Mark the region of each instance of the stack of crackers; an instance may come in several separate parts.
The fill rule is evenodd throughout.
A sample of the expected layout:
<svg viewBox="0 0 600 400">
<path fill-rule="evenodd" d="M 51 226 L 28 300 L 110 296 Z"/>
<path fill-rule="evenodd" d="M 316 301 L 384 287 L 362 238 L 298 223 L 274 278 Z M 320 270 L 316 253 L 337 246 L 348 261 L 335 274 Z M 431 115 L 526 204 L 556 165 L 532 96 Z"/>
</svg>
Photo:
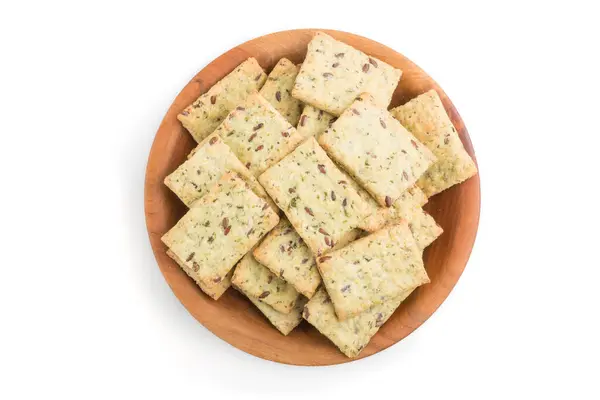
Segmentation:
<svg viewBox="0 0 600 400">
<path fill-rule="evenodd" d="M 401 76 L 401 71 L 325 34 L 317 33 L 309 44 L 305 60 L 300 66 L 281 58 L 268 77 L 255 59 L 250 57 L 179 114 L 178 118 L 199 144 L 184 163 L 165 179 L 165 183 L 190 209 L 162 238 L 168 253 L 208 296 L 216 300 L 232 285 L 246 296 L 284 336 L 288 334 L 304 319 L 332 341 L 346 356 L 355 358 L 414 288 L 430 282 L 422 258 L 424 249 L 442 234 L 442 228 L 422 209 L 428 198 L 477 174 L 476 165 L 468 155 L 436 91 L 429 91 L 392 110 L 387 109 Z"/>
</svg>

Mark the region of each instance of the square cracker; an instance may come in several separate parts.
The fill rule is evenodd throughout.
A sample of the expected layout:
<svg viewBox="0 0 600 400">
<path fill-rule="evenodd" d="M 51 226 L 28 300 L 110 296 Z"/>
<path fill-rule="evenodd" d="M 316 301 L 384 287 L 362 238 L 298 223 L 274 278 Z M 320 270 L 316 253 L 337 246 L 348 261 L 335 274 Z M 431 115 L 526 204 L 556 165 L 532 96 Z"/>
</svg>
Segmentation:
<svg viewBox="0 0 600 400">
<path fill-rule="evenodd" d="M 443 104 L 438 94 L 434 89 L 420 95 L 401 106 L 395 108 L 390 111 L 393 116 L 435 154 L 437 160 L 418 181 L 418 185 L 422 188 L 426 195 L 430 197 L 477 174 L 477 167 L 465 149 L 456 130 L 444 108 Z"/>
<path fill-rule="evenodd" d="M 321 278 L 317 269 L 316 262 L 311 251 L 291 225 L 286 218 L 281 218 L 279 223 L 265 238 L 256 248 L 253 254 L 256 259 L 270 270 L 293 285 L 297 291 L 309 298 L 313 295 L 315 291 L 321 282 Z"/>
<path fill-rule="evenodd" d="M 324 33 L 318 32 L 308 45 L 307 54 L 299 72 L 292 92 L 293 96 L 308 104 L 337 116 L 341 114 L 354 100 L 358 95 L 364 92 L 370 92 L 381 107 L 387 108 L 390 102 L 401 75 L 401 71 L 344 43 L 338 41 Z"/>
<path fill-rule="evenodd" d="M 243 294 L 256 306 L 276 329 L 286 336 L 297 326 L 302 322 L 302 312 L 307 300 L 304 296 L 300 296 L 291 312 L 286 314 L 277 311 L 270 306 L 262 302 L 255 297 L 249 295 L 238 289 Z"/>
<path fill-rule="evenodd" d="M 423 250 L 439 237 L 443 233 L 443 229 L 438 225 L 434 218 L 420 207 L 415 207 L 413 206 L 405 210 L 399 211 L 407 216 L 401 218 L 407 222 L 419 249 Z"/>
<path fill-rule="evenodd" d="M 340 170 L 345 176 L 344 180 L 340 182 L 344 185 L 349 185 L 356 191 L 367 206 L 369 210 L 369 216 L 361 221 L 358 228 L 368 232 L 372 232 L 381 228 L 387 224 L 391 219 L 390 207 L 380 207 L 376 200 L 362 187 L 338 164 L 336 164 Z"/>
<path fill-rule="evenodd" d="M 303 108 L 303 104 L 298 100 L 294 98 L 291 94 L 300 66 L 294 64 L 286 58 L 281 58 L 269 75 L 265 83 L 259 93 L 269 102 L 270 102 L 279 113 L 286 118 L 291 125 L 296 126 Z"/>
<path fill-rule="evenodd" d="M 344 320 L 359 314 L 375 305 L 384 303 L 399 296 L 402 292 L 416 287 L 429 281 L 422 259 L 422 251 L 418 248 L 406 222 L 395 225 L 390 225 L 341 249 L 317 258 L 317 265 L 321 274 L 325 288 L 330 296 L 339 319 Z"/>
<path fill-rule="evenodd" d="M 235 264 L 269 231 L 278 223 L 279 217 L 268 204 L 251 190 L 246 182 L 235 173 L 226 173 L 210 192 L 197 201 L 191 209 L 161 238 L 167 247 L 183 262 L 185 267 L 193 272 L 194 278 L 208 285 L 222 281 Z"/>
<path fill-rule="evenodd" d="M 381 207 L 374 213 L 361 222 L 360 228 L 371 233 L 380 229 L 391 221 L 401 218 L 396 211 L 399 204 L 408 201 L 419 206 L 422 206 L 427 203 L 428 199 L 420 189 L 415 185 L 407 190 L 393 203 L 392 207 Z"/>
<path fill-rule="evenodd" d="M 287 156 L 260 176 L 259 181 L 274 201 L 284 212 L 294 228 L 315 255 L 321 255 L 328 251 L 346 235 L 360 224 L 372 211 L 353 188 L 340 182 L 346 177 L 327 156 L 314 138 L 311 137 Z"/>
<path fill-rule="evenodd" d="M 422 209 L 422 200 L 424 196 L 423 192 L 415 186 L 404 193 L 401 196 L 393 205 L 390 209 L 390 221 L 395 221 L 402 220 L 406 221 L 419 249 L 423 250 L 428 246 L 443 233 L 443 229 L 437 224 L 433 217 Z"/>
<path fill-rule="evenodd" d="M 303 317 L 321 333 L 334 343 L 346 356 L 351 358 L 356 357 L 369 342 L 379 329 L 389 318 L 398 307 L 410 294 L 415 289 L 408 289 L 395 298 L 383 304 L 375 306 L 354 317 L 341 321 L 337 318 L 334 308 L 328 295 L 324 288 L 320 288 L 304 308 Z"/>
<path fill-rule="evenodd" d="M 238 264 L 232 279 L 232 284 L 249 296 L 255 297 L 260 301 L 269 305 L 277 311 L 286 314 L 291 312 L 299 295 L 292 285 L 286 282 L 275 275 L 269 269 L 257 262 L 251 253 L 247 253 Z"/>
<path fill-rule="evenodd" d="M 201 290 L 215 300 L 218 300 L 221 295 L 231 286 L 231 278 L 233 274 L 233 269 L 226 275 L 224 279 L 216 283 L 210 282 L 205 283 L 199 280 L 197 276 L 192 269 L 188 268 L 182 260 L 174 254 L 171 250 L 167 250 L 167 255 L 173 259 L 182 269 L 188 276 L 194 280 Z"/>
<path fill-rule="evenodd" d="M 381 207 L 373 197 L 362 187 L 345 171 L 343 167 L 336 163 L 336 165 L 345 176 L 344 180 L 340 181 L 341 184 L 351 186 L 360 196 L 368 207 L 370 215 L 359 224 L 358 228 L 367 232 L 373 232 L 380 229 L 392 220 L 392 215 L 391 208 L 385 207 Z"/>
<path fill-rule="evenodd" d="M 179 114 L 177 118 L 190 133 L 197 142 L 201 142 L 204 138 L 215 130 L 232 109 L 242 102 L 251 93 L 260 89 L 266 81 L 267 75 L 254 58 L 249 58 L 213 86 Z"/>
<path fill-rule="evenodd" d="M 253 93 L 247 97 L 245 101 L 233 110 L 215 132 L 219 134 L 245 166 L 250 170 L 253 175 L 257 176 L 276 163 L 289 153 L 301 142 L 302 138 L 295 129 L 270 103 L 257 93 Z"/>
<path fill-rule="evenodd" d="M 249 185 L 256 194 L 263 198 L 277 211 L 275 205 L 255 178 L 217 134 L 213 133 L 207 137 L 192 151 L 187 160 L 172 173 L 165 178 L 164 183 L 189 207 L 209 191 L 226 172 L 231 171 L 238 173 Z"/>
<path fill-rule="evenodd" d="M 411 188 L 405 192 L 406 196 L 410 196 L 407 198 L 416 205 L 420 207 L 423 207 L 428 202 L 428 198 L 422 190 L 416 185 Z"/>
<path fill-rule="evenodd" d="M 335 121 L 336 117 L 328 113 L 318 109 L 310 105 L 306 105 L 304 108 L 300 117 L 296 128 L 298 132 L 304 139 L 312 136 L 317 137 L 325 131 Z"/>
<path fill-rule="evenodd" d="M 408 224 L 417 244 L 420 249 L 424 249 L 429 245 L 443 233 L 443 229 L 437 224 L 433 217 L 423 210 L 422 207 L 427 202 L 427 198 L 421 189 L 415 186 L 406 191 L 393 203 L 392 207 L 381 209 L 387 211 L 383 213 L 378 212 L 370 216 L 361 224 L 361 228 L 369 232 L 373 232 L 378 230 L 383 226 L 390 223 L 396 223 L 400 220 L 405 220 Z"/>
<path fill-rule="evenodd" d="M 369 94 L 362 94 L 332 125 L 318 140 L 321 145 L 334 160 L 342 165 L 377 201 L 380 205 L 389 207 L 406 190 L 415 184 L 417 180 L 435 160 L 435 156 L 383 108 L 376 105 Z"/>
<path fill-rule="evenodd" d="M 310 249 L 294 229 L 286 218 L 281 218 L 279 223 L 254 250 L 254 258 L 274 273 L 294 286 L 296 290 L 310 299 L 321 282 L 321 280 L 314 257 Z M 360 235 L 360 230 L 354 229 L 347 234 L 336 244 L 334 248 L 342 247 L 356 239 Z"/>
</svg>

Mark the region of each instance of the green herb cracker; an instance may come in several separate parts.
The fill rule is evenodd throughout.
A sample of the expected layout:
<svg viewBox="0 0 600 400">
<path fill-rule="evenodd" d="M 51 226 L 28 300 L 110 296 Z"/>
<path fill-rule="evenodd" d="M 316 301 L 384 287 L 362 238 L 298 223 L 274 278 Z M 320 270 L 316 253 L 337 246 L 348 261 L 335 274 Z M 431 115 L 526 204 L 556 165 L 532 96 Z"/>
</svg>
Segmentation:
<svg viewBox="0 0 600 400">
<path fill-rule="evenodd" d="M 401 76 L 401 71 L 344 43 L 336 40 L 324 33 L 318 32 L 309 43 L 306 57 L 298 74 L 292 94 L 298 99 L 317 108 L 337 116 L 350 106 L 357 96 L 364 92 L 370 92 L 381 107 L 387 108 Z"/>
<path fill-rule="evenodd" d="M 277 311 L 286 314 L 291 312 L 299 295 L 292 285 L 281 279 L 274 274 L 267 268 L 256 261 L 252 254 L 248 252 L 238 264 L 235 270 L 232 280 L 233 285 L 240 289 L 249 296 L 255 297 L 260 301 L 271 306 Z"/>
<path fill-rule="evenodd" d="M 301 142 L 302 138 L 295 129 L 273 106 L 258 93 L 250 95 L 230 113 L 222 124 L 215 131 L 231 149 L 253 175 L 257 176 L 288 154 Z"/>
<path fill-rule="evenodd" d="M 197 142 L 201 142 L 204 138 L 215 130 L 232 109 L 244 101 L 248 94 L 260 89 L 266 81 L 267 76 L 254 57 L 249 58 L 221 80 L 180 113 L 177 118 L 190 133 Z"/>
<path fill-rule="evenodd" d="M 336 119 L 333 115 L 318 109 L 310 105 L 306 105 L 303 110 L 296 127 L 297 131 L 304 139 L 312 136 L 317 137 L 325 131 Z"/>
<path fill-rule="evenodd" d="M 375 305 L 384 303 L 397 297 L 403 292 L 430 281 L 423 266 L 422 251 L 418 247 L 406 222 L 395 225 L 390 225 L 378 231 L 356 241 L 341 249 L 317 258 L 317 264 L 323 280 L 324 285 L 332 301 L 338 318 L 342 320 L 355 316 Z"/>
<path fill-rule="evenodd" d="M 392 207 L 385 208 L 385 213 L 376 213 L 370 216 L 361 224 L 361 228 L 369 232 L 374 232 L 378 230 L 383 226 L 387 224 L 396 223 L 400 220 L 406 221 L 412 233 L 419 248 L 424 249 L 443 233 L 443 229 L 436 223 L 432 216 L 423 210 L 422 207 L 427 202 L 427 198 L 421 189 L 416 186 L 414 186 L 402 194 L 393 204 Z"/>
<path fill-rule="evenodd" d="M 274 327 L 282 333 L 282 334 L 287 336 L 293 329 L 301 323 L 302 319 L 302 312 L 307 300 L 305 297 L 300 296 L 291 312 L 286 314 L 277 311 L 267 304 L 262 302 L 257 298 L 249 295 L 238 289 L 243 294 L 258 308 Z"/>
<path fill-rule="evenodd" d="M 291 92 L 300 67 L 294 64 L 286 58 L 281 58 L 269 75 L 266 82 L 259 92 L 267 101 L 271 103 L 274 107 L 291 125 L 296 126 L 299 120 L 304 105 L 298 100 L 291 96 Z"/>
<path fill-rule="evenodd" d="M 332 302 L 324 288 L 320 288 L 304 308 L 303 317 L 321 333 L 334 343 L 346 356 L 352 358 L 359 355 L 379 329 L 389 318 L 402 302 L 410 295 L 414 289 L 409 289 L 401 293 L 395 298 L 383 304 L 377 305 L 354 317 L 342 321 L 337 318 Z"/>
<path fill-rule="evenodd" d="M 418 184 L 428 197 L 432 196 L 475 175 L 477 171 L 476 165 L 464 148 L 459 136 L 448 115 L 439 96 L 435 90 L 431 90 L 390 111 L 393 116 L 435 154 L 437 161 L 425 173 L 419 180 Z"/>
<path fill-rule="evenodd" d="M 318 141 L 328 154 L 356 179 L 358 183 L 368 191 L 381 206 L 390 207 L 402 193 L 415 184 L 417 180 L 435 160 L 435 156 L 383 108 L 376 105 L 369 94 L 363 94 L 333 123 L 331 127 L 319 137 Z"/>
<path fill-rule="evenodd" d="M 345 176 L 328 157 L 312 136 L 291 153 L 260 176 L 259 181 L 278 206 L 284 212 L 294 228 L 315 255 L 321 255 L 332 249 L 343 237 L 359 225 L 372 211 L 365 202 L 351 186 L 344 184 Z"/>
<path fill-rule="evenodd" d="M 269 231 L 278 223 L 279 219 L 276 213 L 265 200 L 255 194 L 244 180 L 235 173 L 226 173 L 210 191 L 198 201 L 193 206 L 162 239 L 171 252 L 181 260 L 187 271 L 192 271 L 194 280 L 198 280 L 207 286 L 222 281 L 237 262 Z"/>
<path fill-rule="evenodd" d="M 186 266 L 184 262 L 171 251 L 167 249 L 167 255 L 173 259 L 182 269 L 189 276 L 194 280 L 201 290 L 215 300 L 218 300 L 221 295 L 231 286 L 231 278 L 233 274 L 233 269 L 225 276 L 225 278 L 218 282 L 207 282 L 205 283 L 198 279 L 198 278 L 194 271 Z"/>
<path fill-rule="evenodd" d="M 164 183 L 189 207 L 209 191 L 220 178 L 227 172 L 236 172 L 245 180 L 256 194 L 263 198 L 276 210 L 275 205 L 255 178 L 217 134 L 213 133 L 204 139 L 192 152 L 186 161 L 172 173 L 166 177 Z"/>
<path fill-rule="evenodd" d="M 279 223 L 254 250 L 254 258 L 278 276 L 291 284 L 307 298 L 311 298 L 321 282 L 321 278 L 318 272 L 315 259 L 311 251 L 286 218 L 281 218 Z M 342 247 L 356 239 L 360 234 L 359 230 L 355 229 L 346 234 L 334 247 Z"/>
</svg>

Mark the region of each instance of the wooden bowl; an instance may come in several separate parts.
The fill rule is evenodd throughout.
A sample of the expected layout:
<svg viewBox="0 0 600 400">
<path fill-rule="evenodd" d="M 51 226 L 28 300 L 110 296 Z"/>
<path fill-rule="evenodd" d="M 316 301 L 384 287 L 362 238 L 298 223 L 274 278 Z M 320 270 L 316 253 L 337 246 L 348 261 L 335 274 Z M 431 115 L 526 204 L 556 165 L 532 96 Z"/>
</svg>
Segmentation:
<svg viewBox="0 0 600 400">
<path fill-rule="evenodd" d="M 196 285 L 165 253 L 166 248 L 160 239 L 185 213 L 186 208 L 163 183 L 164 178 L 182 163 L 196 143 L 177 120 L 177 114 L 248 57 L 255 57 L 267 72 L 284 56 L 297 64 L 304 60 L 308 43 L 316 30 L 304 29 L 274 33 L 251 40 L 228 51 L 203 68 L 181 91 L 169 109 L 158 130 L 148 160 L 145 183 L 145 212 L 150 241 L 160 269 L 174 293 L 190 313 L 201 323 L 219 337 L 237 348 L 264 359 L 295 365 L 330 365 L 353 361 L 341 353 L 330 341 L 305 321 L 287 337 L 280 334 L 248 300 L 231 288 L 217 301 L 210 299 Z M 480 207 L 480 184 L 478 175 L 432 198 L 426 208 L 444 229 L 444 234 L 425 251 L 425 265 L 432 283 L 419 287 L 399 308 L 373 338 L 357 359 L 364 358 L 388 348 L 410 334 L 432 315 L 450 293 L 465 267 L 473 246 L 478 226 Z M 432 88 L 437 90 L 469 154 L 475 159 L 473 147 L 463 122 L 454 106 L 436 82 L 411 61 L 388 47 L 363 37 L 344 32 L 323 30 L 335 38 L 401 69 L 403 73 L 389 108 L 395 107 Z"/>
</svg>

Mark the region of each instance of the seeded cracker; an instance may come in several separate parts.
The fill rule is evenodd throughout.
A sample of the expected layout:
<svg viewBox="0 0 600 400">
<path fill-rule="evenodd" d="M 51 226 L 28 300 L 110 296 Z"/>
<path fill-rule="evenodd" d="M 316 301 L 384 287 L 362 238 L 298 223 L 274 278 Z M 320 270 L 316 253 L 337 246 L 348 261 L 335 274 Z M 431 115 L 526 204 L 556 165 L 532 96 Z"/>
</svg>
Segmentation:
<svg viewBox="0 0 600 400">
<path fill-rule="evenodd" d="M 264 85 L 259 93 L 269 102 L 270 102 L 279 113 L 286 118 L 291 125 L 296 126 L 300 117 L 303 107 L 302 103 L 298 100 L 292 97 L 291 92 L 300 67 L 294 64 L 286 58 L 281 58 L 269 75 Z"/>
<path fill-rule="evenodd" d="M 251 92 L 260 90 L 268 77 L 254 58 L 249 58 L 221 80 L 180 113 L 177 118 L 190 133 L 197 142 L 201 142 L 204 138 L 215 130 L 231 110 L 243 101 Z"/>
<path fill-rule="evenodd" d="M 337 119 L 332 115 L 322 110 L 319 110 L 310 105 L 306 105 L 303 110 L 302 114 L 300 117 L 296 128 L 298 132 L 303 138 L 307 138 L 311 136 L 317 137 L 321 134 Z"/>
<path fill-rule="evenodd" d="M 254 251 L 254 258 L 278 276 L 291 284 L 306 297 L 311 298 L 321 282 L 321 278 L 317 269 L 316 262 L 311 251 L 291 225 L 287 219 L 281 218 L 279 224 L 271 231 Z M 354 229 L 344 236 L 334 247 L 342 247 L 356 239 L 361 231 Z"/>
<path fill-rule="evenodd" d="M 392 207 L 384 209 L 388 212 L 384 214 L 379 212 L 370 216 L 361 224 L 361 228 L 369 232 L 374 232 L 380 229 L 384 225 L 391 223 L 396 223 L 400 220 L 405 220 L 408 224 L 417 244 L 420 249 L 424 249 L 443 233 L 443 230 L 428 213 L 421 208 L 427 202 L 427 198 L 422 191 L 416 185 L 406 191 L 393 203 Z"/>
<path fill-rule="evenodd" d="M 234 173 L 226 173 L 215 186 L 192 207 L 176 225 L 163 236 L 162 240 L 173 253 L 184 262 L 184 266 L 195 273 L 193 277 L 206 285 L 222 281 L 235 264 L 270 230 L 278 223 L 279 218 L 267 203 L 250 189 L 247 183 Z"/>
<path fill-rule="evenodd" d="M 422 188 L 426 195 L 430 197 L 477 174 L 477 167 L 464 148 L 457 132 L 446 112 L 439 96 L 435 90 L 431 90 L 390 111 L 393 116 L 435 154 L 438 160 L 435 164 L 431 166 L 419 180 L 418 185 Z"/>
<path fill-rule="evenodd" d="M 336 164 L 340 170 L 345 176 L 344 180 L 340 183 L 344 185 L 349 185 L 356 191 L 367 206 L 370 215 L 359 224 L 359 228 L 368 232 L 372 232 L 381 228 L 389 222 L 392 218 L 390 208 L 386 207 L 380 207 L 376 200 L 352 178 L 348 174 L 342 167 Z"/>
<path fill-rule="evenodd" d="M 392 215 L 391 208 L 379 206 L 376 200 L 347 173 L 342 166 L 334 162 L 335 164 L 344 175 L 344 180 L 339 183 L 350 186 L 356 191 L 367 206 L 370 215 L 360 223 L 358 228 L 368 232 L 373 232 L 383 227 L 392 220 Z"/>
<path fill-rule="evenodd" d="M 388 107 L 401 75 L 401 71 L 344 43 L 337 41 L 322 32 L 318 32 L 311 41 L 308 46 L 307 54 L 296 80 L 292 94 L 296 98 L 317 108 L 338 116 L 351 104 L 358 95 L 364 92 L 368 92 L 372 94 L 379 105 L 384 108 Z"/>
<path fill-rule="evenodd" d="M 225 142 L 254 176 L 257 176 L 276 163 L 289 153 L 302 141 L 301 137 L 290 123 L 274 109 L 272 105 L 256 92 L 248 96 L 245 102 L 237 106 L 228 116 L 215 132 L 219 134 Z"/>
<path fill-rule="evenodd" d="M 359 228 L 368 233 L 374 232 L 382 228 L 392 220 L 390 210 L 389 208 L 380 207 L 375 212 L 360 223 Z"/>
<path fill-rule="evenodd" d="M 169 250 L 167 250 L 167 255 L 173 259 L 182 269 L 187 274 L 192 278 L 201 289 L 205 293 L 215 300 L 218 300 L 221 295 L 231 286 L 231 278 L 233 274 L 233 269 L 226 275 L 224 279 L 217 283 L 209 282 L 206 284 L 199 280 L 193 270 L 185 266 L 185 263 Z"/>
<path fill-rule="evenodd" d="M 417 180 L 435 160 L 435 156 L 383 108 L 378 107 L 369 94 L 363 94 L 333 123 L 331 127 L 318 138 L 319 142 L 331 157 L 335 160 L 359 182 L 377 201 L 380 205 L 389 207 L 406 190 L 415 184 Z"/>
<path fill-rule="evenodd" d="M 405 192 L 409 197 L 412 202 L 416 205 L 420 207 L 423 207 L 428 202 L 428 198 L 425 194 L 419 187 L 415 185 L 410 189 Z"/>
<path fill-rule="evenodd" d="M 326 155 L 314 138 L 310 137 L 287 156 L 260 176 L 259 181 L 278 206 L 284 212 L 294 228 L 315 255 L 325 254 L 346 235 L 360 224 L 371 212 L 370 208 L 351 186 L 343 184 L 345 176 Z"/>
<path fill-rule="evenodd" d="M 339 183 L 350 186 L 357 192 L 366 205 L 370 215 L 359 224 L 359 229 L 369 232 L 373 232 L 385 226 L 393 218 L 389 207 L 380 207 L 376 200 L 363 188 L 345 171 L 343 167 L 333 161 L 335 164 L 344 175 L 344 180 Z"/>
<path fill-rule="evenodd" d="M 416 187 L 405 192 L 393 205 L 390 209 L 390 221 L 396 221 L 390 223 L 397 223 L 399 219 L 406 221 L 419 249 L 423 250 L 442 234 L 443 230 L 429 214 L 422 209 L 421 204 L 422 197 L 418 194 L 423 192 Z"/>
<path fill-rule="evenodd" d="M 269 305 L 279 312 L 286 314 L 291 312 L 299 295 L 292 285 L 279 278 L 267 268 L 256 261 L 251 253 L 247 253 L 238 264 L 235 270 L 232 280 L 233 285 L 240 289 L 249 296 L 255 297 L 264 303 Z"/>
<path fill-rule="evenodd" d="M 405 218 L 414 237 L 418 247 L 423 250 L 439 237 L 443 233 L 443 229 L 437 224 L 433 217 L 421 208 L 417 207 L 408 212 L 407 216 Z"/>
<path fill-rule="evenodd" d="M 317 264 L 323 280 L 324 285 L 333 303 L 337 316 L 341 321 L 359 314 L 375 305 L 385 303 L 397 297 L 403 292 L 429 282 L 422 260 L 422 250 L 418 248 L 406 222 L 388 226 L 341 249 L 317 258 Z"/>
<path fill-rule="evenodd" d="M 312 252 L 293 228 L 287 219 L 282 217 L 277 227 L 267 234 L 267 235 L 260 245 L 254 251 L 254 256 L 258 261 L 280 277 L 293 285 L 297 291 L 309 298 L 313 295 L 321 280 Z"/>
<path fill-rule="evenodd" d="M 304 309 L 303 316 L 306 320 L 336 345 L 346 356 L 351 358 L 356 357 L 369 342 L 379 329 L 389 318 L 398 307 L 410 294 L 415 289 L 410 289 L 403 292 L 397 297 L 383 304 L 375 306 L 368 310 L 354 317 L 341 321 L 337 317 L 332 303 L 324 288 L 320 288 L 306 305 Z"/>
<path fill-rule="evenodd" d="M 255 178 L 217 134 L 213 133 L 203 140 L 192 152 L 186 161 L 165 179 L 164 183 L 189 207 L 209 191 L 226 172 L 231 171 L 238 173 L 249 185 L 256 194 L 263 198 L 276 210 L 278 209 Z"/>
<path fill-rule="evenodd" d="M 307 300 L 307 299 L 302 296 L 299 297 L 294 307 L 290 313 L 286 314 L 277 311 L 270 306 L 262 302 L 255 297 L 249 296 L 238 288 L 238 290 L 243 294 L 262 312 L 272 325 L 284 335 L 288 335 L 295 327 L 299 325 L 302 320 L 302 312 Z"/>
</svg>

